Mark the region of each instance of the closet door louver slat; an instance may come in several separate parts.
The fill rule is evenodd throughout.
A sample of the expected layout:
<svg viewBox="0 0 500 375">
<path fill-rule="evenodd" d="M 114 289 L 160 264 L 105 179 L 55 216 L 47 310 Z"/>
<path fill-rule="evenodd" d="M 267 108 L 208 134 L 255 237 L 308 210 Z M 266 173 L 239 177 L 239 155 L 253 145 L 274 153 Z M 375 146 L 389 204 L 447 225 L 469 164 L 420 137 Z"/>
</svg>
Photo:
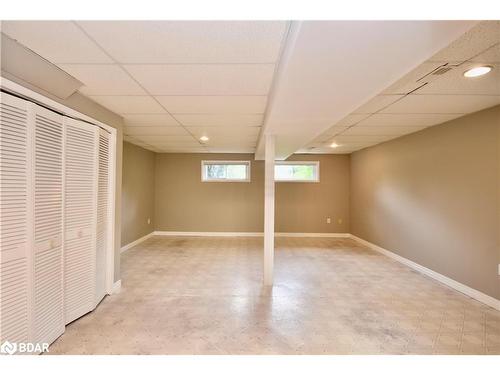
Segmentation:
<svg viewBox="0 0 500 375">
<path fill-rule="evenodd" d="M 34 334 L 33 341 L 37 343 L 51 343 L 64 332 L 63 285 L 63 180 L 63 117 L 60 115 L 39 106 L 33 104 L 34 110 L 34 251 L 34 275 L 33 282 L 34 286 L 33 315 Z"/>
<path fill-rule="evenodd" d="M 109 200 L 110 174 L 110 159 L 109 155 L 110 149 L 110 145 L 109 134 L 100 128 L 99 133 L 98 156 L 98 183 L 97 206 L 97 227 L 96 260 L 96 304 L 100 302 L 106 293 L 106 255 L 108 243 L 108 222 L 110 205 Z"/>
<path fill-rule="evenodd" d="M 64 116 L 27 100 L 2 92 L 0 108 L 0 342 L 44 344 L 53 342 L 64 332 L 66 324 L 93 310 L 107 293 L 107 252 L 112 242 L 111 200 L 112 174 L 111 135 L 97 126 Z"/>
<path fill-rule="evenodd" d="M 29 204 L 29 131 L 28 102 L 1 92 L 0 119 L 0 302 L 0 342 L 28 342 L 30 333 L 29 326 L 29 308 L 30 294 L 29 275 L 30 271 L 29 246 L 30 229 L 28 216 Z"/>
<path fill-rule="evenodd" d="M 96 210 L 97 180 L 96 176 L 97 164 L 97 143 L 98 129 L 94 126 L 73 119 L 65 118 L 65 126 L 65 230 L 64 264 L 65 274 L 64 280 L 65 310 L 65 320 L 66 324 L 76 319 L 90 311 L 94 308 L 95 295 L 96 253 Z"/>
</svg>

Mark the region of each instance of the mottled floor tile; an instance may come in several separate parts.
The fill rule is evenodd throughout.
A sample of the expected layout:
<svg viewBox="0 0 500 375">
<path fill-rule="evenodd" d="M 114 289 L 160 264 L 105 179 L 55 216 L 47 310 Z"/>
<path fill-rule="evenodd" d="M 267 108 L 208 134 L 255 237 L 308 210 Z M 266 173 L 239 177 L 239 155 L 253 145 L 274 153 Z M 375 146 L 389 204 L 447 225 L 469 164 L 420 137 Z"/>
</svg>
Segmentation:
<svg viewBox="0 0 500 375">
<path fill-rule="evenodd" d="M 50 346 L 50 354 L 453 354 L 500 354 L 500 313 L 365 247 L 350 239 L 316 238 L 276 238 L 275 283 L 274 288 L 263 288 L 262 283 L 262 238 L 238 237 L 153 237 L 123 254 L 121 263 L 122 290 L 120 294 L 109 296 L 92 312 L 67 326 L 66 333 Z"/>
</svg>

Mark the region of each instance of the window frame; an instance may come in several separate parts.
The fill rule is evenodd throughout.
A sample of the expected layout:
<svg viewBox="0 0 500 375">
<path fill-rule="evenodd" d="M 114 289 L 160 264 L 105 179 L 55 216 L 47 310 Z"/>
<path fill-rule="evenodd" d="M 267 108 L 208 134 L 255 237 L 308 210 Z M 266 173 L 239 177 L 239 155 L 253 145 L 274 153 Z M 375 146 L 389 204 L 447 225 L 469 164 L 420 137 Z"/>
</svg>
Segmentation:
<svg viewBox="0 0 500 375">
<path fill-rule="evenodd" d="M 201 160 L 201 182 L 239 182 L 246 183 L 251 182 L 251 160 Z M 216 165 L 218 164 L 235 165 L 247 165 L 247 175 L 245 179 L 208 179 L 205 175 L 205 165 Z"/>
<path fill-rule="evenodd" d="M 293 183 L 319 183 L 320 181 L 320 162 L 318 161 L 275 161 L 274 181 L 279 183 L 283 182 L 288 183 L 288 182 Z M 303 180 L 295 179 L 291 180 L 285 179 L 277 179 L 276 176 L 276 166 L 278 166 L 279 165 L 310 165 L 315 166 L 317 171 L 315 180 Z"/>
</svg>

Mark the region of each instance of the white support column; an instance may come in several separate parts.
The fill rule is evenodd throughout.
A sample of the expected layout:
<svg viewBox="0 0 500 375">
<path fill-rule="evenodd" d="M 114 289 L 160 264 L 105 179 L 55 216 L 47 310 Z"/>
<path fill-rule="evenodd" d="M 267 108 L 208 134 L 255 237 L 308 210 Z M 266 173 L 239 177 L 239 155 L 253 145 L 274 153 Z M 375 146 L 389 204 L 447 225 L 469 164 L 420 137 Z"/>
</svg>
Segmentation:
<svg viewBox="0 0 500 375">
<path fill-rule="evenodd" d="M 273 286 L 274 253 L 274 230 L 275 208 L 275 191 L 274 170 L 275 148 L 275 135 L 265 135 L 265 183 L 264 222 L 264 286 Z"/>
</svg>

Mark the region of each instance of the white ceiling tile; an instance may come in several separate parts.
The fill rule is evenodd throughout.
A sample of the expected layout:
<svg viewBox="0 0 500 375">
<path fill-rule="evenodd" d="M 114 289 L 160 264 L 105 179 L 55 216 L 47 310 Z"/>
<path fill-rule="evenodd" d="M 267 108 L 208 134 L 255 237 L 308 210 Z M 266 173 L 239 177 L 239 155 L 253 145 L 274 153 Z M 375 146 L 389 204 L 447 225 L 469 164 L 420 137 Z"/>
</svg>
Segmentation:
<svg viewBox="0 0 500 375">
<path fill-rule="evenodd" d="M 185 148 L 198 148 L 204 146 L 195 140 L 193 138 L 191 141 L 187 141 L 179 142 L 181 141 L 169 142 L 158 142 L 156 141 L 147 143 L 154 147 L 162 148 L 166 148 L 165 147 L 178 149 Z"/>
<path fill-rule="evenodd" d="M 328 142 L 311 142 L 305 146 L 308 148 L 320 147 L 324 147 L 328 146 Z"/>
<path fill-rule="evenodd" d="M 205 143 L 206 146 L 210 148 L 217 147 L 221 147 L 242 148 L 249 148 L 256 147 L 256 142 L 254 141 L 241 141 L 227 142 L 223 142 L 215 140 L 214 141 L 210 140 L 210 141 Z"/>
<path fill-rule="evenodd" d="M 331 129 L 346 128 L 356 124 L 357 123 L 366 118 L 370 115 L 368 114 L 350 114 L 335 124 Z"/>
<path fill-rule="evenodd" d="M 397 126 L 401 127 L 412 126 L 429 126 L 439 124 L 453 119 L 462 116 L 461 114 L 382 114 L 378 113 L 373 115 L 359 123 L 358 126 Z"/>
<path fill-rule="evenodd" d="M 219 146 L 215 147 L 208 147 L 210 153 L 254 153 L 255 151 L 255 147 L 243 147 L 223 146 Z"/>
<path fill-rule="evenodd" d="M 124 141 L 146 149 L 154 151 L 152 146 L 148 144 L 134 138 L 129 137 L 125 138 L 124 136 Z"/>
<path fill-rule="evenodd" d="M 2 21 L 2 32 L 3 32 L 43 57 L 53 63 L 59 64 L 64 63 L 112 63 L 111 59 L 97 46 L 71 21 Z"/>
<path fill-rule="evenodd" d="M 468 95 L 409 95 L 382 111 L 382 113 L 424 113 L 461 114 L 473 112 L 499 104 L 500 104 L 500 96 Z"/>
<path fill-rule="evenodd" d="M 233 134 L 229 135 L 223 134 L 215 134 L 210 138 L 210 142 L 214 141 L 227 143 L 234 142 L 253 142 L 257 141 L 259 135 L 255 134 Z"/>
<path fill-rule="evenodd" d="M 430 61 L 463 62 L 477 55 L 493 45 L 499 42 L 500 28 L 500 21 L 482 21 L 475 26 L 454 42 L 433 56 Z"/>
<path fill-rule="evenodd" d="M 474 62 L 483 63 L 500 63 L 500 42 L 499 43 L 491 47 L 490 48 L 479 55 L 470 60 L 470 61 Z M 499 39 L 500 41 L 500 36 L 499 35 Z"/>
<path fill-rule="evenodd" d="M 369 114 L 374 113 L 380 110 L 402 98 L 405 95 L 378 95 L 354 111 L 354 114 Z"/>
<path fill-rule="evenodd" d="M 91 99 L 104 106 L 114 112 L 120 114 L 152 114 L 167 113 L 151 96 L 90 96 Z"/>
<path fill-rule="evenodd" d="M 207 148 L 203 147 L 180 147 L 182 148 L 176 147 L 172 147 L 167 145 L 167 146 L 158 147 L 158 146 L 155 148 L 159 149 L 159 152 L 164 153 L 206 153 L 208 152 Z"/>
<path fill-rule="evenodd" d="M 211 137 L 223 135 L 224 136 L 233 136 L 237 135 L 242 136 L 247 135 L 251 135 L 255 136 L 259 134 L 260 130 L 260 127 L 193 127 L 189 126 L 185 128 L 193 134 L 198 137 L 205 136 Z"/>
<path fill-rule="evenodd" d="M 123 138 L 124 141 L 134 144 L 142 144 L 145 143 L 141 140 L 135 137 L 127 136 L 129 135 L 124 135 Z"/>
<path fill-rule="evenodd" d="M 407 127 L 385 126 L 362 126 L 358 125 L 347 130 L 346 129 L 345 135 L 381 135 L 379 136 L 388 135 L 401 135 L 408 134 L 422 129 L 426 127 Z"/>
<path fill-rule="evenodd" d="M 222 115 L 200 114 L 185 114 L 179 115 L 179 114 L 174 117 L 185 126 L 215 126 L 226 127 L 232 126 L 236 127 L 247 126 L 261 126 L 263 121 L 263 115 L 257 114 L 246 114 Z"/>
<path fill-rule="evenodd" d="M 354 147 L 339 147 L 334 149 L 334 148 L 328 147 L 324 147 L 304 148 L 299 150 L 294 154 L 347 154 L 352 152 L 356 150 L 356 149 L 361 146 L 358 146 Z"/>
<path fill-rule="evenodd" d="M 122 63 L 273 63 L 278 59 L 281 44 L 287 25 L 285 21 L 103 21 L 87 21 L 79 23 L 88 33 L 118 61 Z"/>
<path fill-rule="evenodd" d="M 364 119 L 371 115 L 368 114 L 352 114 L 347 116 L 328 129 L 320 135 L 313 140 L 319 142 L 324 142 L 330 140 L 333 136 L 342 132 L 349 127 L 354 125 Z"/>
<path fill-rule="evenodd" d="M 500 96 L 500 64 L 494 64 L 491 72 L 483 76 L 471 78 L 464 77 L 463 74 L 466 70 L 478 65 L 474 63 L 467 63 L 449 71 L 420 89 L 415 93 L 420 94 L 440 94 L 463 95 L 495 95 Z"/>
<path fill-rule="evenodd" d="M 68 73 L 82 82 L 84 86 L 78 90 L 87 95 L 146 95 L 146 93 L 123 69 L 116 65 L 102 64 L 60 64 L 59 66 Z"/>
<path fill-rule="evenodd" d="M 157 96 L 156 98 L 171 114 L 218 114 L 222 113 L 227 114 L 261 114 L 265 112 L 267 100 L 267 96 Z"/>
<path fill-rule="evenodd" d="M 123 65 L 141 85 L 153 95 L 267 95 L 271 84 L 275 66 L 271 64 L 245 64 L 225 65 L 196 64 L 192 65 Z"/>
<path fill-rule="evenodd" d="M 136 138 L 141 135 L 153 135 L 157 136 L 162 135 L 188 135 L 187 131 L 183 128 L 179 126 L 155 126 L 147 127 L 143 126 L 135 127 L 126 126 L 124 129 L 124 134 L 127 135 L 133 136 Z"/>
<path fill-rule="evenodd" d="M 311 143 L 319 143 L 327 141 L 332 138 L 335 134 L 335 133 L 330 134 L 324 133 L 317 137 L 312 140 Z"/>
<path fill-rule="evenodd" d="M 421 86 L 427 81 L 432 78 L 431 72 L 435 71 L 438 68 L 446 64 L 442 62 L 426 62 L 421 64 L 417 67 L 405 75 L 400 79 L 383 91 L 382 94 L 407 94 Z"/>
<path fill-rule="evenodd" d="M 145 143 L 156 142 L 162 142 L 167 143 L 178 142 L 183 143 L 187 142 L 196 141 L 196 140 L 193 136 L 186 132 L 184 135 L 135 135 L 134 138 L 135 139 Z"/>
<path fill-rule="evenodd" d="M 341 135 L 336 137 L 335 136 L 335 141 L 341 144 L 360 144 L 367 143 L 365 144 L 383 142 L 389 139 L 393 138 L 393 136 L 383 135 Z"/>
<path fill-rule="evenodd" d="M 123 115 L 124 121 L 126 126 L 179 126 L 179 124 L 170 114 L 167 113 L 163 114 L 127 114 Z"/>
</svg>

